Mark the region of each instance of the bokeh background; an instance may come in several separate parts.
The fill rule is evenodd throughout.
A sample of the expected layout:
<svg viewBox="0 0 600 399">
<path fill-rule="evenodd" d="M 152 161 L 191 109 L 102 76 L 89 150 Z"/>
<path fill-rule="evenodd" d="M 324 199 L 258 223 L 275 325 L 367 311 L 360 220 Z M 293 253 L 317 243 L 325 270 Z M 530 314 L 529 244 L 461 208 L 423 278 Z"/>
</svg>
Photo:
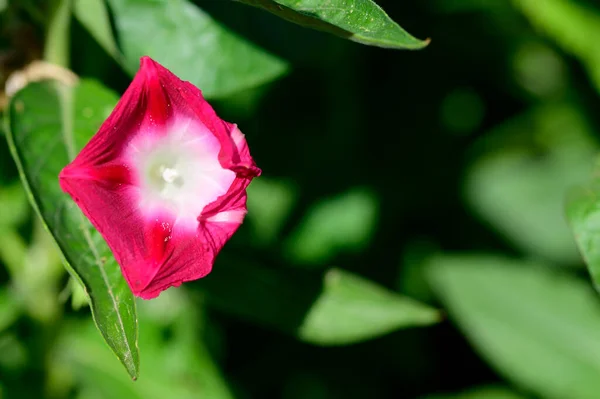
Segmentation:
<svg viewBox="0 0 600 399">
<path fill-rule="evenodd" d="M 250 185 L 247 221 L 225 248 L 208 278 L 166 291 L 156 301 L 139 301 L 141 369 L 139 380 L 133 383 L 95 328 L 85 301 L 73 289 L 53 243 L 31 210 L 4 138 L 0 142 L 0 398 L 274 398 L 297 399 L 412 398 L 512 399 L 525 398 L 590 399 L 600 397 L 600 307 L 563 212 L 568 189 L 592 177 L 600 129 L 600 5 L 582 0 L 477 0 L 377 1 L 395 21 L 417 37 L 433 39 L 427 48 L 414 52 L 369 47 L 292 24 L 260 10 L 225 0 L 195 0 L 195 4 L 228 29 L 290 64 L 286 73 L 274 81 L 210 101 L 222 118 L 237 123 L 246 135 L 254 157 L 264 174 Z M 0 78 L 42 56 L 44 39 L 44 2 L 20 0 L 0 2 Z M 357 286 L 377 284 L 375 296 L 362 298 L 354 285 L 335 298 L 325 324 L 335 321 L 338 306 L 345 314 L 337 328 L 355 330 L 368 323 L 382 325 L 346 342 L 320 342 L 302 334 L 302 326 L 326 285 L 319 283 L 340 274 L 358 277 Z M 71 66 L 78 76 L 95 80 L 122 94 L 131 79 L 76 18 L 71 25 Z M 407 297 L 440 311 L 439 321 L 429 318 L 415 326 L 392 317 L 394 300 Z M 173 51 L 185 51 L 188 42 L 172 41 Z"/>
</svg>

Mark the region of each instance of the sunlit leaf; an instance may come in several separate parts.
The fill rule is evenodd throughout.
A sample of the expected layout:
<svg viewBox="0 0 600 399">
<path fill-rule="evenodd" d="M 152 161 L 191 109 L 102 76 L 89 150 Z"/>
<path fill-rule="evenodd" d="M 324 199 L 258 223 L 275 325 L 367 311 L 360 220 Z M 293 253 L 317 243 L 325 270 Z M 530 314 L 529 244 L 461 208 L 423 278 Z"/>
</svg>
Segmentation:
<svg viewBox="0 0 600 399">
<path fill-rule="evenodd" d="M 428 274 L 434 289 L 449 312 L 451 318 L 465 334 L 476 349 L 486 360 L 508 379 L 542 397 L 552 399 L 577 398 L 596 398 L 600 389 L 600 381 L 597 377 L 600 372 L 600 305 L 592 288 L 584 281 L 542 265 L 486 255 L 436 256 L 430 260 Z"/>
<path fill-rule="evenodd" d="M 362 44 L 397 49 L 419 49 L 424 47 L 428 44 L 428 40 L 419 40 L 412 36 L 391 19 L 376 3 L 370 0 L 330 0 L 326 2 L 319 0 L 240 0 L 241 2 L 264 9 L 280 17 L 303 26 L 327 32 Z"/>
<path fill-rule="evenodd" d="M 137 323 L 134 299 L 107 245 L 69 197 L 61 191 L 58 182 L 58 173 L 76 154 L 79 149 L 91 138 L 116 102 L 117 96 L 96 82 L 83 81 L 73 89 L 51 82 L 32 84 L 16 94 L 11 100 L 6 120 L 10 147 L 32 204 L 60 248 L 67 269 L 85 289 L 90 298 L 92 313 L 98 328 L 109 345 L 113 349 L 132 377 L 137 377 L 139 364 L 137 344 Z"/>
<path fill-rule="evenodd" d="M 307 313 L 299 330 L 299 336 L 304 340 L 324 345 L 335 345 L 352 343 L 387 333 L 403 327 L 433 324 L 439 320 L 439 315 L 437 311 L 423 304 L 385 289 L 374 283 L 345 271 L 333 268 L 324 275 L 322 291 Z"/>
</svg>

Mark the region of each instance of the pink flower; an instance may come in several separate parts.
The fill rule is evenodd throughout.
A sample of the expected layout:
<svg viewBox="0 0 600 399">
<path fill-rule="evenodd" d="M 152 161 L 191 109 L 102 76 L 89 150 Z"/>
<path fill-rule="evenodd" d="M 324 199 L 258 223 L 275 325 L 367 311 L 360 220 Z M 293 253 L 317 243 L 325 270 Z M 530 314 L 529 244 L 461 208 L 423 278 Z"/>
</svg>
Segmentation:
<svg viewBox="0 0 600 399">
<path fill-rule="evenodd" d="M 133 293 L 144 299 L 154 298 L 167 288 L 206 276 L 211 270 L 216 256 L 242 222 L 246 213 L 246 186 L 261 172 L 252 159 L 244 136 L 236 125 L 221 120 L 196 87 L 179 79 L 168 70 L 148 57 L 142 57 L 140 70 L 109 117 L 75 159 L 61 171 L 59 178 L 62 189 L 70 195 L 104 238 L 111 249 Z"/>
</svg>

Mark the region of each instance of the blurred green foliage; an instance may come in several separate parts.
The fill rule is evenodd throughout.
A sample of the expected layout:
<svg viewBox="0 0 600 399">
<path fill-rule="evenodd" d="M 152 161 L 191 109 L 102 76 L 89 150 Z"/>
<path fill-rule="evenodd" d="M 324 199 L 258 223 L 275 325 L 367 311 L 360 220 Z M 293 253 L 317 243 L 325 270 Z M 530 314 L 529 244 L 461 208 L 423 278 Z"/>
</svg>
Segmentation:
<svg viewBox="0 0 600 399">
<path fill-rule="evenodd" d="M 14 96 L 6 112 L 6 120 L 8 144 L 34 208 L 61 251 L 64 265 L 76 284 L 71 284 L 71 288 L 79 286 L 89 298 L 93 318 L 110 347 L 115 351 L 131 376 L 137 378 L 139 366 L 139 354 L 136 347 L 137 325 L 134 298 L 110 250 L 100 235 L 83 215 L 72 200 L 66 197 L 57 183 L 57 177 L 62 169 L 87 142 L 91 136 L 89 132 L 100 126 L 116 102 L 115 94 L 97 83 L 83 80 L 73 89 L 55 82 L 31 83 Z"/>
<path fill-rule="evenodd" d="M 472 0 L 409 2 L 354 0 L 303 1 L 109 0 L 0 0 L 0 84 L 9 83 L 10 103 L 0 96 L 4 120 L 0 150 L 0 398 L 255 398 L 314 399 L 390 398 L 429 399 L 595 399 L 600 391 L 596 376 L 600 369 L 600 310 L 580 250 L 598 284 L 598 183 L 590 183 L 599 147 L 600 6 L 589 0 Z M 115 272 L 99 283 L 93 275 L 91 249 L 65 237 L 78 231 L 77 214 L 52 178 L 72 154 L 56 138 L 66 134 L 86 143 L 136 72 L 139 56 L 148 54 L 203 90 L 222 118 L 239 124 L 264 174 L 250 185 L 247 220 L 221 253 L 210 276 L 166 292 L 153 301 L 123 301 L 122 313 L 132 317 L 123 334 L 111 332 L 114 306 L 98 300 L 94 293 L 123 279 Z M 72 88 L 61 74 L 14 73 L 42 56 L 68 67 L 81 78 Z M 128 364 L 117 337 L 126 335 L 139 349 L 140 362 L 134 383 L 119 362 Z M 424 44 L 404 31 L 433 41 L 420 51 L 397 51 L 377 47 L 415 48 Z M 31 83 L 15 95 L 12 86 L 50 77 L 63 83 Z M 9 149 L 9 140 L 22 171 L 21 177 Z M 71 265 L 70 276 L 60 262 L 65 257 Z M 94 309 L 99 333 L 89 312 L 88 301 Z M 573 186 L 581 187 L 569 196 L 565 213 L 565 196 Z M 28 205 L 35 203 L 46 223 Z"/>
</svg>

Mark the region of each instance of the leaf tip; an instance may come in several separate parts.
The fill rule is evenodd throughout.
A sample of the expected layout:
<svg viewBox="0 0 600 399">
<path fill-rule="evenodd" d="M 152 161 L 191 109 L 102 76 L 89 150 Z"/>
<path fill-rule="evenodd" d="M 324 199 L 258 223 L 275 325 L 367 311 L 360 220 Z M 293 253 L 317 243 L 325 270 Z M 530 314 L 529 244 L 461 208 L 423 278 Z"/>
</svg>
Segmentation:
<svg viewBox="0 0 600 399">
<path fill-rule="evenodd" d="M 424 305 L 422 310 L 423 314 L 419 323 L 415 324 L 415 326 L 426 326 L 436 324 L 441 322 L 445 320 L 446 316 L 441 310 Z"/>
<path fill-rule="evenodd" d="M 132 381 L 137 381 L 139 377 L 139 364 L 140 363 L 136 362 L 133 364 L 124 364 L 127 371 Z"/>
<path fill-rule="evenodd" d="M 422 40 L 414 38 L 414 43 L 409 46 L 404 47 L 405 49 L 412 50 L 420 50 L 425 48 L 428 47 L 432 40 L 431 38 L 427 38 Z M 403 47 L 399 47 L 400 49 Z"/>
</svg>

